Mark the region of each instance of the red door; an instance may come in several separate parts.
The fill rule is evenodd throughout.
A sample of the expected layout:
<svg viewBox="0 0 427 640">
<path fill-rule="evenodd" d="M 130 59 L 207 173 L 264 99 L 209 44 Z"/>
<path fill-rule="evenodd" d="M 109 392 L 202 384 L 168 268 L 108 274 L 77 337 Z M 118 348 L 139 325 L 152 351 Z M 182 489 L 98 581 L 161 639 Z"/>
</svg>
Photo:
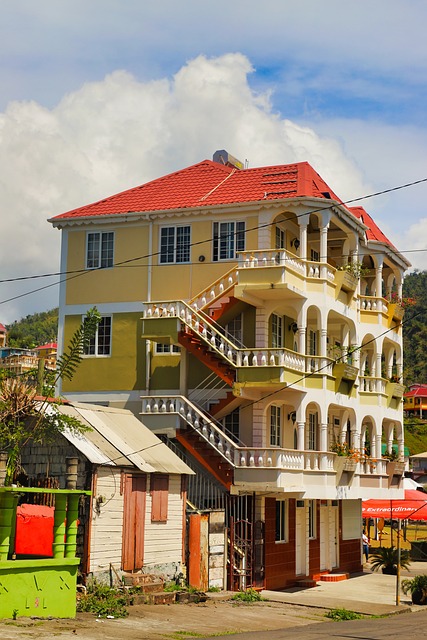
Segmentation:
<svg viewBox="0 0 427 640">
<path fill-rule="evenodd" d="M 146 475 L 125 475 L 124 482 L 124 506 L 123 529 L 123 542 L 122 563 L 124 571 L 134 571 L 143 568 L 144 544 L 145 509 L 146 503 Z"/>
</svg>

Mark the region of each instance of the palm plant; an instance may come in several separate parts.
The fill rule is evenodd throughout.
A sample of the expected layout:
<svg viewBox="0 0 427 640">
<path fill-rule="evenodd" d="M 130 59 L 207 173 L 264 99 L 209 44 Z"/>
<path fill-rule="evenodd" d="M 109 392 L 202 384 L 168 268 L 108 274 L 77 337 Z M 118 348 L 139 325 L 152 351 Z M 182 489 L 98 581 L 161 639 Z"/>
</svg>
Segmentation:
<svg viewBox="0 0 427 640">
<path fill-rule="evenodd" d="M 401 585 L 402 590 L 404 594 L 411 593 L 412 603 L 415 604 L 427 604 L 427 575 L 417 575 L 412 578 L 402 580 Z"/>
<path fill-rule="evenodd" d="M 371 556 L 371 571 L 377 571 L 381 569 L 384 574 L 397 575 L 398 555 L 398 549 L 393 546 L 389 547 L 379 547 Z M 408 569 L 410 564 L 410 552 L 404 549 L 400 551 L 400 567 L 404 569 Z"/>
</svg>

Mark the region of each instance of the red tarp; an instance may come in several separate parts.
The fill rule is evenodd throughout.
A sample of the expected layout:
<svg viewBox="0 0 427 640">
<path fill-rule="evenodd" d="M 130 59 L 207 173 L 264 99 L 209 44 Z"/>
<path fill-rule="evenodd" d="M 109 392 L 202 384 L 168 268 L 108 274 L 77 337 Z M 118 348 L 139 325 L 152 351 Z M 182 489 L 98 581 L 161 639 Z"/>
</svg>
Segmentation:
<svg viewBox="0 0 427 640">
<path fill-rule="evenodd" d="M 362 502 L 362 517 L 365 518 L 406 519 L 419 520 L 427 520 L 427 493 L 417 490 L 408 490 L 404 492 L 405 498 L 401 500 L 379 500 L 371 499 Z"/>
</svg>

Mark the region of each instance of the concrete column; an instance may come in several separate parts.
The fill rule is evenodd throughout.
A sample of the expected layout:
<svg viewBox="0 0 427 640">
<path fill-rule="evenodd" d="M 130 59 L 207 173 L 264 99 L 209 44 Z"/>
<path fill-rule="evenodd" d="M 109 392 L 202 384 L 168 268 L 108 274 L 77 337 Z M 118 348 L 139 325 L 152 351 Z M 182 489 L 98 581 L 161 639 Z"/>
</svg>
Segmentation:
<svg viewBox="0 0 427 640">
<path fill-rule="evenodd" d="M 300 452 L 301 451 L 305 450 L 305 422 L 302 422 L 298 421 L 297 424 L 297 448 Z"/>
<path fill-rule="evenodd" d="M 299 233 L 300 239 L 300 257 L 304 260 L 308 259 L 307 258 L 307 227 L 308 223 L 307 222 L 301 223 L 300 221 L 300 235 Z"/>
<path fill-rule="evenodd" d="M 382 297 L 382 280 L 383 280 L 382 276 L 383 266 L 382 264 L 383 263 L 379 264 L 376 270 L 376 275 L 375 279 L 376 285 L 375 283 L 376 291 L 376 296 L 378 297 Z"/>
<path fill-rule="evenodd" d="M 327 278 L 327 241 L 329 222 L 328 224 L 320 228 L 320 264 L 321 262 L 320 271 L 320 276 L 323 280 Z"/>
</svg>

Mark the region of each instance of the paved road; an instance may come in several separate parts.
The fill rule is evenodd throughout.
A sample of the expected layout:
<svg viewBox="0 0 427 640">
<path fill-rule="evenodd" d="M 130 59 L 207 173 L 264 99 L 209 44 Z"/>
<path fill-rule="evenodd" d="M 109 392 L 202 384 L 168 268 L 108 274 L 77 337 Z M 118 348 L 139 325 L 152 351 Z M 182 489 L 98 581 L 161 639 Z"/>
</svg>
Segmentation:
<svg viewBox="0 0 427 640">
<path fill-rule="evenodd" d="M 310 625 L 271 631 L 262 631 L 239 634 L 235 636 L 226 635 L 222 636 L 215 636 L 215 640 L 228 640 L 232 637 L 238 640 L 285 640 L 289 639 L 308 640 L 338 639 L 353 640 L 398 640 L 416 638 L 420 640 L 427 637 L 427 610 L 420 610 L 415 612 L 407 612 L 385 618 L 368 619 L 326 623 Z"/>
</svg>

